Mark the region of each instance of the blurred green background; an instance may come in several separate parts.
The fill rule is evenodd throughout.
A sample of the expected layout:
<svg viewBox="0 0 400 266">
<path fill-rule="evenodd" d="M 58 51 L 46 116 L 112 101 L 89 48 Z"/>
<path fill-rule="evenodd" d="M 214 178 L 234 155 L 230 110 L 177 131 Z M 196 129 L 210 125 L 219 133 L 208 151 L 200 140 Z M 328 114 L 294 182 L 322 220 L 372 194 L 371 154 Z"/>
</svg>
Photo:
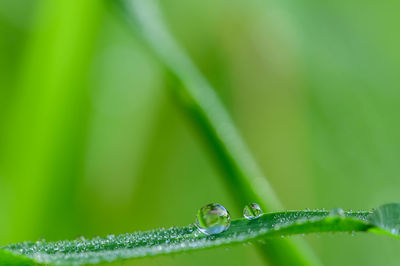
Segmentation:
<svg viewBox="0 0 400 266">
<path fill-rule="evenodd" d="M 0 245 L 19 241 L 45 239 L 52 240 L 122 233 L 192 223 L 197 209 L 206 203 L 217 202 L 227 207 L 234 218 L 241 216 L 196 128 L 174 101 L 165 82 L 166 71 L 144 42 L 101 0 L 0 0 Z M 400 42 L 398 14 L 399 1 L 235 0 L 169 0 L 159 2 L 169 27 L 179 41 L 214 87 L 231 113 L 244 138 L 287 209 L 328 208 L 368 209 L 392 201 L 399 201 L 400 179 L 400 126 L 398 120 L 400 112 Z M 306 237 L 325 265 L 398 265 L 400 242 L 383 236 L 369 235 L 323 234 Z M 262 260 L 251 244 L 171 256 L 128 261 L 125 265 L 263 265 Z"/>
</svg>

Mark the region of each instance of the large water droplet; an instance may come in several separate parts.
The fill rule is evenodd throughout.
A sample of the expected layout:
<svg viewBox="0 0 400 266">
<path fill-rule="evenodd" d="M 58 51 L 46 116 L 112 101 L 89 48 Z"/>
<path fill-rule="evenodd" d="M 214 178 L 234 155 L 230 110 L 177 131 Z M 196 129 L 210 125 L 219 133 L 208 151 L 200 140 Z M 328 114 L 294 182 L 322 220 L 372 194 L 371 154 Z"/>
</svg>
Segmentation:
<svg viewBox="0 0 400 266">
<path fill-rule="evenodd" d="M 257 204 L 255 203 L 251 203 L 249 204 L 248 204 L 244 207 L 243 214 L 246 219 L 255 219 L 259 217 L 263 214 L 261 207 Z"/>
<path fill-rule="evenodd" d="M 333 208 L 335 209 L 331 209 L 329 212 L 329 216 L 338 216 L 342 217 L 345 216 L 345 213 L 343 209 L 341 208 Z"/>
<path fill-rule="evenodd" d="M 196 225 L 199 230 L 204 233 L 208 235 L 214 234 L 218 234 L 228 229 L 230 225 L 230 215 L 228 211 L 221 204 L 212 203 L 202 207 L 197 214 L 196 221 Z"/>
<path fill-rule="evenodd" d="M 390 203 L 378 207 L 378 208 L 369 215 L 368 220 L 369 222 L 377 227 L 382 229 L 396 236 L 400 236 L 400 203 Z"/>
</svg>

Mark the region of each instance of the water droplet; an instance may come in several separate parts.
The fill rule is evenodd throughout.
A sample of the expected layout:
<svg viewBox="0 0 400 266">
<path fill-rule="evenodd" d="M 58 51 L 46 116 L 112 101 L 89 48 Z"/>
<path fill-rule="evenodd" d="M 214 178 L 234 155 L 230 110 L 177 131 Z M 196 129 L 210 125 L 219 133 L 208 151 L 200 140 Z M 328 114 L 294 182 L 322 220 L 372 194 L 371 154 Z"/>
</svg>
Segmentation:
<svg viewBox="0 0 400 266">
<path fill-rule="evenodd" d="M 230 215 L 228 211 L 221 205 L 214 203 L 203 206 L 198 212 L 196 219 L 196 225 L 199 230 L 203 233 L 209 235 L 214 234 L 218 234 L 228 229 L 230 225 Z"/>
<path fill-rule="evenodd" d="M 78 240 L 85 241 L 86 239 L 82 236 L 80 236 L 75 239 Z"/>
<path fill-rule="evenodd" d="M 329 211 L 329 216 L 338 216 L 340 217 L 345 216 L 344 210 L 341 208 L 335 208 Z"/>
<path fill-rule="evenodd" d="M 36 244 L 42 244 L 46 242 L 47 241 L 43 238 L 42 238 L 38 240 L 37 239 Z"/>
<path fill-rule="evenodd" d="M 400 203 L 391 203 L 380 206 L 375 210 L 368 216 L 368 221 L 375 226 L 384 230 L 394 235 L 399 236 L 400 234 Z"/>
<path fill-rule="evenodd" d="M 251 219 L 255 219 L 261 216 L 263 213 L 259 205 L 255 203 L 252 203 L 248 204 L 244 207 L 243 214 L 245 218 L 251 220 Z"/>
</svg>

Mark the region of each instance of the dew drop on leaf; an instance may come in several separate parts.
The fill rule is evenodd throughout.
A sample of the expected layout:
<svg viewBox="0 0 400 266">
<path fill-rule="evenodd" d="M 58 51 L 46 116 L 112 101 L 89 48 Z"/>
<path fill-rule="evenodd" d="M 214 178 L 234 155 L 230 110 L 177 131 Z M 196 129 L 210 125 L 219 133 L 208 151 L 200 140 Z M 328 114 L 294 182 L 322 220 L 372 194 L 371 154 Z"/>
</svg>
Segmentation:
<svg viewBox="0 0 400 266">
<path fill-rule="evenodd" d="M 337 216 L 341 217 L 345 216 L 344 210 L 341 208 L 333 208 L 335 209 L 331 209 L 329 212 L 329 216 Z"/>
<path fill-rule="evenodd" d="M 243 214 L 245 218 L 250 220 L 255 219 L 259 217 L 263 214 L 261 207 L 257 204 L 255 203 L 252 203 L 248 204 L 244 207 Z"/>
<path fill-rule="evenodd" d="M 218 234 L 228 229 L 230 225 L 230 215 L 226 208 L 219 204 L 213 203 L 201 207 L 197 214 L 196 221 L 196 225 L 199 230 L 203 233 L 208 234 L 206 235 Z"/>
<path fill-rule="evenodd" d="M 394 235 L 400 235 L 400 203 L 388 203 L 390 204 L 386 204 L 379 207 L 370 214 L 368 218 L 369 222 L 374 225 Z"/>
</svg>

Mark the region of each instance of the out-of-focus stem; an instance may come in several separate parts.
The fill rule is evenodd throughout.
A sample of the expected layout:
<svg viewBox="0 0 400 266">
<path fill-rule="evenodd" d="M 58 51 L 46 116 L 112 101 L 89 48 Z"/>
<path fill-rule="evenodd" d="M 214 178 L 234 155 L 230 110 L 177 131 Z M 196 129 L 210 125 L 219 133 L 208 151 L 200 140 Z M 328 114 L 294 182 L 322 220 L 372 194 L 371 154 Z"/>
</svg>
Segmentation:
<svg viewBox="0 0 400 266">
<path fill-rule="evenodd" d="M 282 208 L 275 193 L 264 176 L 251 155 L 234 125 L 232 119 L 215 92 L 188 56 L 174 39 L 162 21 L 156 1 L 150 0 L 121 0 L 124 13 L 134 28 L 139 31 L 155 53 L 175 77 L 178 82 L 174 88 L 180 102 L 196 121 L 202 130 L 220 163 L 226 180 L 239 206 L 252 202 L 258 202 L 265 211 L 272 211 Z M 274 265 L 319 265 L 319 262 L 305 243 L 296 243 L 292 240 L 283 240 L 270 240 L 264 245 L 259 245 L 268 261 Z"/>
</svg>

